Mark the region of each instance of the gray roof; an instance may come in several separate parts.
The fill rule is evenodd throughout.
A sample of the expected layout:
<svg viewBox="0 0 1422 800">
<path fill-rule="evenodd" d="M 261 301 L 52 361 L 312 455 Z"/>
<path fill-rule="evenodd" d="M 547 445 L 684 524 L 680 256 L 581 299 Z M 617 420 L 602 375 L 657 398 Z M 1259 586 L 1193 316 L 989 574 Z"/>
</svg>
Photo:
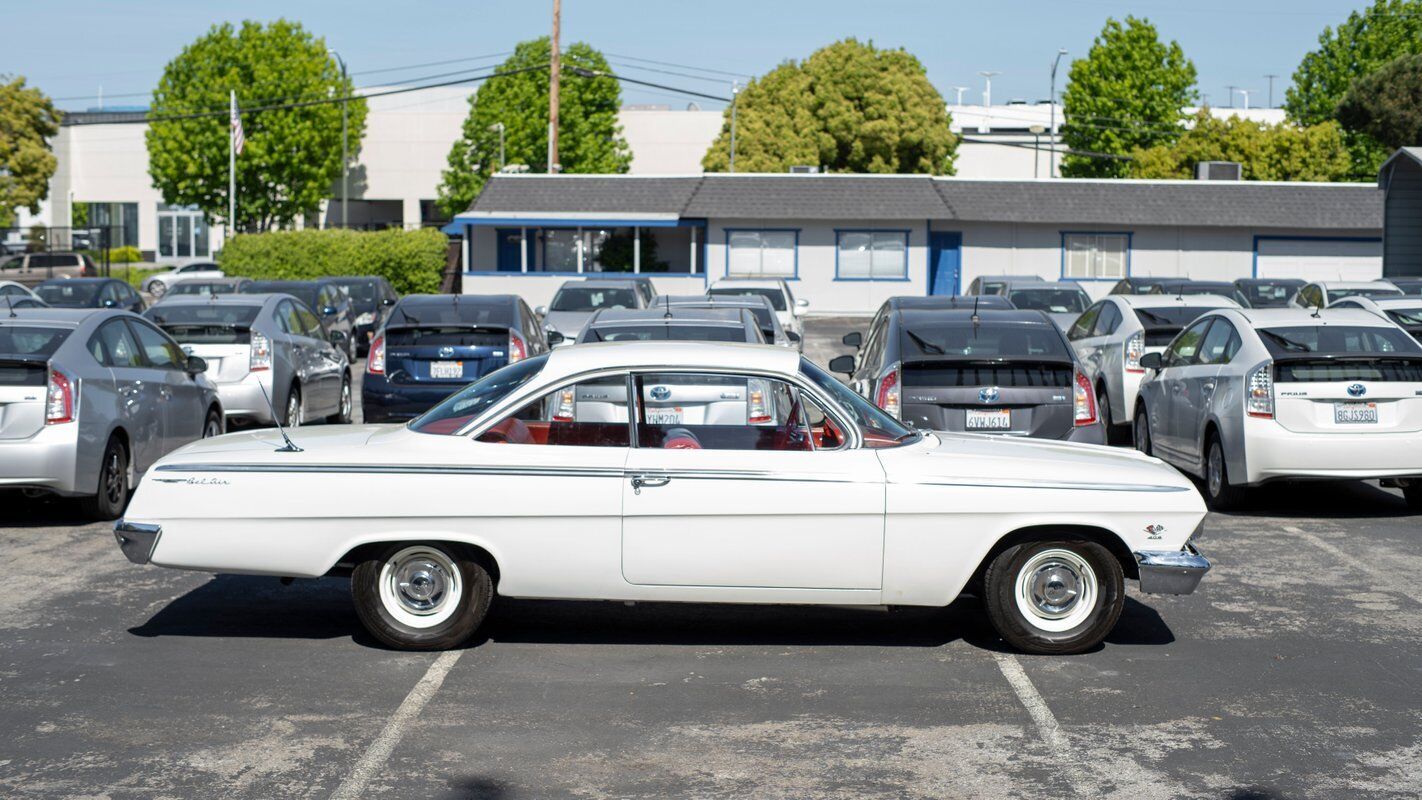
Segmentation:
<svg viewBox="0 0 1422 800">
<path fill-rule="evenodd" d="M 1147 225 L 1313 229 L 1318 230 L 1376 230 L 1382 227 L 1383 195 L 1373 185 L 1197 181 L 1118 181 L 1094 180 L 988 181 L 921 176 L 709 174 L 697 177 L 499 175 L 489 180 L 469 211 L 486 216 L 507 213 L 530 214 L 644 213 L 727 220 L 828 220 L 848 223 L 919 220 L 1127 226 Z"/>
</svg>

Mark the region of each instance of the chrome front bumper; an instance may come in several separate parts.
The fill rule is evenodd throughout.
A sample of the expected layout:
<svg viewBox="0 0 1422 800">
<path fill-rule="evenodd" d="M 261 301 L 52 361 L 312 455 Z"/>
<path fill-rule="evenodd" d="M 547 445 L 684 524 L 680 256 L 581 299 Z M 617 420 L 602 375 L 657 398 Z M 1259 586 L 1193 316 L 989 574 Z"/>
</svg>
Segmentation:
<svg viewBox="0 0 1422 800">
<path fill-rule="evenodd" d="M 115 523 L 114 534 L 121 550 L 130 561 L 136 564 L 145 564 L 149 563 L 161 534 L 161 526 L 153 524 L 133 523 L 120 519 Z"/>
<path fill-rule="evenodd" d="M 1140 589 L 1143 593 L 1180 595 L 1193 593 L 1212 564 L 1191 544 L 1187 544 L 1181 551 L 1143 551 L 1134 553 L 1138 565 Z"/>
</svg>

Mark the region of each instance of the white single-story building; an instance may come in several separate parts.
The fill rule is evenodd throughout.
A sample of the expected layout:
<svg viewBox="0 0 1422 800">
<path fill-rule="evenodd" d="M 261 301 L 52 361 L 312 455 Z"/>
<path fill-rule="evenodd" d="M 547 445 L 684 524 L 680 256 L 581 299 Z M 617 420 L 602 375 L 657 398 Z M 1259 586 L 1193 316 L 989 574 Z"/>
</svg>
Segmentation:
<svg viewBox="0 0 1422 800">
<path fill-rule="evenodd" d="M 1381 275 L 1383 196 L 1375 185 L 1196 181 L 981 181 L 919 176 L 711 174 L 685 177 L 501 175 L 490 180 L 470 208 L 445 228 L 465 237 L 465 293 L 518 293 L 534 305 L 545 303 L 563 281 L 588 275 L 647 274 L 662 293 L 701 293 L 708 282 L 729 276 L 782 277 L 819 313 L 864 314 L 894 295 L 958 294 L 978 275 L 1029 274 L 1080 282 L 1095 297 L 1126 276 L 1165 275 L 1222 281 L 1252 276 L 1373 280 Z"/>
</svg>

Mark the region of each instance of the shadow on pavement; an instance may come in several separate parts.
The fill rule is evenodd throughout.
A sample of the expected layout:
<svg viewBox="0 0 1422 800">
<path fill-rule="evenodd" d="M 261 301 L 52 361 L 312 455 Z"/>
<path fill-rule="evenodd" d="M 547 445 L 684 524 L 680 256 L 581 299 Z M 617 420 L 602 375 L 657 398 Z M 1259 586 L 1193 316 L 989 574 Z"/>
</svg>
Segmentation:
<svg viewBox="0 0 1422 800">
<path fill-rule="evenodd" d="M 1289 481 L 1265 484 L 1249 490 L 1239 508 L 1230 511 L 1235 514 L 1266 517 L 1369 518 L 1402 517 L 1414 514 L 1398 490 L 1384 489 L 1373 482 L 1353 481 Z"/>
<path fill-rule="evenodd" d="M 450 782 L 450 791 L 442 795 L 443 800 L 502 800 L 514 796 L 510 785 L 500 780 L 482 776 L 469 776 Z"/>
<path fill-rule="evenodd" d="M 78 498 L 64 498 L 53 495 L 28 496 L 19 491 L 0 491 L 0 527 L 20 528 L 41 527 L 81 527 L 96 524 L 112 526 L 110 521 L 99 521 L 83 515 Z"/>
</svg>

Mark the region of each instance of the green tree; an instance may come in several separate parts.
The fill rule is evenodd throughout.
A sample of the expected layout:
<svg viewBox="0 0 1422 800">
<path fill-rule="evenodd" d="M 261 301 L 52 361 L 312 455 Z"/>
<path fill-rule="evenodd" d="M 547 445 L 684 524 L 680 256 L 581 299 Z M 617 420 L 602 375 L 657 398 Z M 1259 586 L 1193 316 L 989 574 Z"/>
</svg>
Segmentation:
<svg viewBox="0 0 1422 800">
<path fill-rule="evenodd" d="M 1124 157 L 1136 150 L 1174 142 L 1183 132 L 1184 107 L 1196 102 L 1196 69 L 1177 42 L 1161 43 L 1156 28 L 1147 20 L 1127 16 L 1124 23 L 1109 18 L 1085 58 L 1072 61 L 1063 98 L 1064 118 L 1061 135 L 1066 146 L 1080 154 L 1067 153 L 1062 160 L 1062 174 L 1069 177 L 1102 178 L 1124 177 L 1130 169 L 1126 158 L 1105 158 L 1088 154 L 1104 154 Z"/>
<path fill-rule="evenodd" d="M 59 114 L 48 97 L 36 88 L 27 88 L 24 77 L 15 77 L 0 83 L 0 227 L 13 225 L 17 210 L 27 208 L 34 213 L 38 213 L 40 202 L 47 197 L 50 178 L 56 169 L 57 161 L 50 149 L 49 139 L 58 133 Z"/>
<path fill-rule="evenodd" d="M 1352 13 L 1334 29 L 1326 27 L 1320 35 L 1318 48 L 1304 56 L 1293 77 L 1293 86 L 1287 90 L 1284 106 L 1291 119 L 1301 124 L 1309 125 L 1336 118 L 1338 106 L 1354 82 L 1402 56 L 1422 53 L 1422 0 L 1378 0 L 1370 8 Z M 1351 179 L 1372 180 L 1388 151 L 1364 131 L 1349 130 L 1346 134 L 1353 161 Z"/>
<path fill-rule="evenodd" d="M 341 103 L 300 104 L 347 96 L 353 91 L 323 41 L 294 22 L 279 20 L 266 25 L 246 20 L 238 29 L 227 23 L 215 26 L 169 62 L 154 92 L 147 141 L 152 181 L 167 203 L 197 206 L 212 218 L 226 219 L 228 213 L 229 91 L 236 90 L 246 143 L 236 160 L 237 230 L 259 231 L 286 224 L 320 206 L 342 174 Z M 348 137 L 354 152 L 363 136 L 367 109 L 364 99 L 348 101 Z"/>
<path fill-rule="evenodd" d="M 802 63 L 789 61 L 748 84 L 736 100 L 736 170 L 744 172 L 783 172 L 793 165 L 813 165 L 840 172 L 952 174 L 958 139 L 951 131 L 945 101 L 929 81 L 919 59 L 901 49 L 879 49 L 851 38 L 820 48 Z M 702 160 L 707 172 L 729 170 L 731 108 L 726 108 L 722 131 Z"/>
<path fill-rule="evenodd" d="M 532 172 L 547 172 L 549 74 L 546 68 L 552 56 L 549 38 L 521 42 L 497 71 L 515 73 L 486 80 L 470 100 L 470 111 L 459 138 L 451 148 L 437 198 L 442 211 L 451 216 L 467 209 L 490 176 L 501 168 L 498 125 L 503 126 L 505 164 L 525 164 Z M 631 155 L 616 119 L 621 103 L 620 87 L 601 53 L 585 43 L 574 43 L 563 51 L 559 120 L 559 162 L 562 173 L 624 173 L 631 164 Z"/>
<path fill-rule="evenodd" d="M 1190 179 L 1197 163 L 1205 161 L 1240 161 L 1244 180 L 1285 181 L 1337 181 L 1345 178 L 1352 164 L 1338 123 L 1328 121 L 1312 126 L 1302 127 L 1287 123 L 1271 125 L 1237 117 L 1217 118 L 1202 108 L 1193 120 L 1193 126 L 1175 142 L 1134 150 L 1128 177 L 1148 179 Z"/>
<path fill-rule="evenodd" d="M 1422 145 L 1422 55 L 1402 56 L 1378 70 L 1355 81 L 1339 105 L 1337 113 L 1339 121 L 1347 128 L 1367 135 L 1390 151 L 1400 147 Z"/>
</svg>

